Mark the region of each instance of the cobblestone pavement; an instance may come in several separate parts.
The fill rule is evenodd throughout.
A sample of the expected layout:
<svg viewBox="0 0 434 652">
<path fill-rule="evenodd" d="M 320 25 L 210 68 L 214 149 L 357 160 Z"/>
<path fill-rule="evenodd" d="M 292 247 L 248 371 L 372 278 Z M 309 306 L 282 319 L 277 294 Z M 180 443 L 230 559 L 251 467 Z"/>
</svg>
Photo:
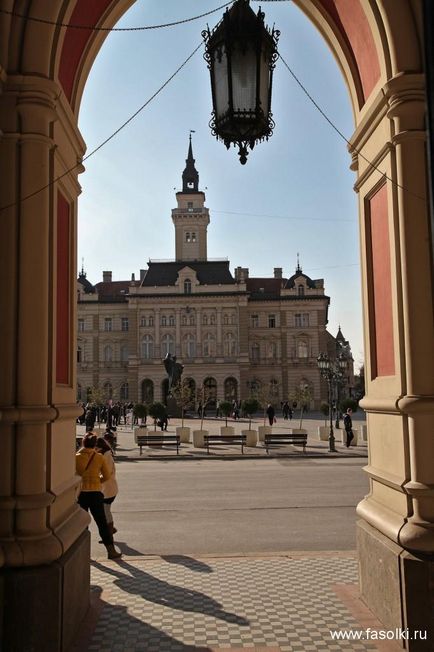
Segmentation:
<svg viewBox="0 0 434 652">
<path fill-rule="evenodd" d="M 159 652 L 241 650 L 245 652 L 280 652 L 339 651 L 366 652 L 370 650 L 394 650 L 396 645 L 377 648 L 374 641 L 339 641 L 331 639 L 330 630 L 360 630 L 375 623 L 357 596 L 357 563 L 354 553 L 294 553 L 283 555 L 232 557 L 202 557 L 174 556 L 133 559 L 111 562 L 104 560 L 93 561 L 91 573 L 93 604 L 88 620 L 87 638 L 77 642 L 74 652 Z"/>
</svg>

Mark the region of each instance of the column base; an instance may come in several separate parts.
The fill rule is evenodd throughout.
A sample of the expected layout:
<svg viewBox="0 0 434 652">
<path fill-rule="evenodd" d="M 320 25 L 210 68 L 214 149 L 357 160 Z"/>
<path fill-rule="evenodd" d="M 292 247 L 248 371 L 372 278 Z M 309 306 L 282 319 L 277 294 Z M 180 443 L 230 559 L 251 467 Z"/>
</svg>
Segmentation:
<svg viewBox="0 0 434 652">
<path fill-rule="evenodd" d="M 68 551 L 57 561 L 49 565 L 25 568 L 0 568 L 0 649 L 10 652 L 66 652 L 71 645 L 79 627 L 85 616 L 89 606 L 90 582 L 90 534 L 86 530 Z"/>
<path fill-rule="evenodd" d="M 395 543 L 364 521 L 359 521 L 357 525 L 357 540 L 359 560 L 360 584 L 360 592 L 362 599 L 387 630 L 408 630 L 409 640 L 397 641 L 409 652 L 434 651 L 434 621 L 432 615 L 434 611 L 434 556 L 412 554 Z M 416 632 L 421 632 L 423 639 L 418 633 L 416 639 Z"/>
</svg>

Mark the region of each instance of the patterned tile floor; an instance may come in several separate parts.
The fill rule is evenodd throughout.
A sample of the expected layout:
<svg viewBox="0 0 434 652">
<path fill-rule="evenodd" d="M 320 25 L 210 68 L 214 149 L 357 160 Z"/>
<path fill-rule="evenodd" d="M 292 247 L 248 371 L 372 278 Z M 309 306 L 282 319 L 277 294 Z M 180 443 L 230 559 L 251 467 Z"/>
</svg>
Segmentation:
<svg viewBox="0 0 434 652">
<path fill-rule="evenodd" d="M 364 652 L 380 649 L 371 641 L 335 641 L 330 636 L 330 629 L 363 629 L 362 621 L 345 598 L 345 590 L 352 590 L 356 595 L 357 561 L 352 553 L 292 553 L 287 555 L 207 558 L 196 559 L 182 556 L 132 559 L 111 562 L 104 560 L 92 562 L 93 619 L 86 642 L 77 643 L 76 650 L 91 652 L 173 652 L 223 650 L 278 652 L 340 651 Z"/>
</svg>

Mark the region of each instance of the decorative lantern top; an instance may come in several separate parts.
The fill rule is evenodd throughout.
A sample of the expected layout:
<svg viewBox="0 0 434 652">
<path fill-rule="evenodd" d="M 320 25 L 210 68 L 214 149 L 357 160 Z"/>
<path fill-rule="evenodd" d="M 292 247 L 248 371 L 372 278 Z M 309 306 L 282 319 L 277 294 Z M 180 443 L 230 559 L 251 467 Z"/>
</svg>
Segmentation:
<svg viewBox="0 0 434 652">
<path fill-rule="evenodd" d="M 208 29 L 202 32 L 206 47 L 204 56 L 210 70 L 213 108 L 210 126 L 213 134 L 229 148 L 231 144 L 238 145 L 241 164 L 245 164 L 247 160 L 248 148 L 253 149 L 256 143 L 271 136 L 274 126 L 271 110 L 272 78 L 275 65 L 278 57 L 277 44 L 280 32 L 274 29 L 270 31 L 264 24 L 264 14 L 260 8 L 256 15 L 249 5 L 249 0 L 236 0 L 230 9 L 227 9 L 222 19 L 212 31 Z"/>
</svg>

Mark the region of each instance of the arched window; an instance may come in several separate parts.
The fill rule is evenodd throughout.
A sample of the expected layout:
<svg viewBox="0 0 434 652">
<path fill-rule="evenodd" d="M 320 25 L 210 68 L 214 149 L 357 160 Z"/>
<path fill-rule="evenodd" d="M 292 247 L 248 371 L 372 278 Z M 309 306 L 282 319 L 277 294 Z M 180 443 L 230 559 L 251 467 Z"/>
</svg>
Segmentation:
<svg viewBox="0 0 434 652">
<path fill-rule="evenodd" d="M 204 381 L 205 391 L 206 396 L 208 400 L 207 401 L 207 406 L 214 407 L 216 402 L 217 396 L 217 382 L 215 378 L 211 377 L 207 377 Z"/>
<path fill-rule="evenodd" d="M 278 399 L 279 395 L 279 383 L 277 379 L 273 378 L 272 378 L 270 382 L 270 394 L 271 398 L 276 399 Z"/>
<path fill-rule="evenodd" d="M 113 395 L 113 388 L 111 383 L 110 382 L 106 382 L 103 386 L 103 390 L 104 398 L 107 400 L 112 399 Z"/>
<path fill-rule="evenodd" d="M 184 327 L 187 323 L 187 319 L 185 315 L 183 316 L 182 317 L 181 322 Z"/>
<path fill-rule="evenodd" d="M 202 324 L 204 325 L 208 325 L 208 318 L 206 314 L 204 314 L 202 320 Z"/>
<path fill-rule="evenodd" d="M 153 357 L 153 340 L 152 336 L 148 334 L 143 337 L 141 345 L 141 357 L 144 359 L 149 359 Z"/>
<path fill-rule="evenodd" d="M 216 321 L 216 317 L 214 313 L 212 313 L 210 317 L 210 323 L 211 325 L 215 325 Z"/>
<path fill-rule="evenodd" d="M 112 347 L 107 345 L 107 346 L 104 347 L 103 352 L 103 360 L 106 362 L 111 362 L 113 359 L 113 351 Z"/>
<path fill-rule="evenodd" d="M 151 379 L 146 379 L 142 381 L 141 388 L 141 399 L 143 403 L 148 404 L 153 403 L 154 399 L 154 385 Z"/>
<path fill-rule="evenodd" d="M 303 285 L 298 285 L 298 296 L 304 296 L 305 292 L 305 289 Z"/>
<path fill-rule="evenodd" d="M 224 325 L 228 325 L 229 323 L 229 316 L 226 314 L 224 314 L 223 317 L 223 323 Z"/>
<path fill-rule="evenodd" d="M 196 233 L 194 232 L 192 232 L 191 236 L 191 240 L 193 243 L 196 242 Z"/>
<path fill-rule="evenodd" d="M 166 321 L 166 316 L 162 316 L 161 319 L 161 324 L 162 326 L 166 326 L 167 320 Z"/>
<path fill-rule="evenodd" d="M 192 284 L 190 279 L 186 279 L 184 282 L 184 294 L 191 294 L 192 288 Z"/>
<path fill-rule="evenodd" d="M 195 357 L 195 349 L 196 351 L 195 343 L 195 339 L 193 335 L 191 334 L 187 334 L 184 339 L 184 353 L 187 358 L 191 358 Z"/>
<path fill-rule="evenodd" d="M 258 343 L 256 342 L 254 342 L 251 347 L 251 356 L 253 361 L 258 361 L 260 357 L 260 347 Z"/>
<path fill-rule="evenodd" d="M 195 324 L 195 320 L 194 315 L 191 315 L 189 319 L 189 325 L 193 325 Z"/>
<path fill-rule="evenodd" d="M 224 342 L 224 353 L 225 357 L 232 357 L 236 355 L 236 341 L 235 337 L 233 333 L 228 333 L 225 335 Z"/>
<path fill-rule="evenodd" d="M 233 377 L 228 377 L 224 382 L 224 395 L 225 399 L 230 401 L 237 400 L 238 396 L 238 384 L 237 380 Z"/>
<path fill-rule="evenodd" d="M 170 315 L 169 318 L 169 326 L 175 326 L 175 319 L 174 315 Z"/>
<path fill-rule="evenodd" d="M 203 356 L 206 357 L 214 357 L 215 355 L 215 340 L 214 336 L 209 333 L 207 333 L 204 338 L 203 341 Z"/>
<path fill-rule="evenodd" d="M 148 326 L 153 326 L 154 324 L 154 320 L 153 316 L 150 316 L 148 319 Z"/>
<path fill-rule="evenodd" d="M 164 357 L 169 353 L 173 355 L 175 354 L 175 342 L 174 337 L 170 334 L 166 334 L 162 337 L 161 344 L 161 355 Z"/>
<path fill-rule="evenodd" d="M 268 342 L 267 347 L 267 357 L 269 358 L 273 358 L 273 359 L 277 357 L 277 345 L 276 341 L 272 340 L 271 342 Z"/>
<path fill-rule="evenodd" d="M 126 382 L 122 384 L 120 388 L 120 399 L 121 401 L 125 401 L 128 400 L 129 396 L 129 387 L 128 382 Z"/>
<path fill-rule="evenodd" d="M 304 340 L 299 340 L 297 343 L 297 357 L 300 358 L 308 358 L 308 353 L 309 355 L 308 348 L 308 343 Z"/>
<path fill-rule="evenodd" d="M 231 317 L 231 324 L 235 325 L 236 323 L 236 316 L 234 313 Z"/>
<path fill-rule="evenodd" d="M 121 360 L 123 362 L 128 362 L 129 354 L 128 345 L 122 345 L 120 350 Z"/>
<path fill-rule="evenodd" d="M 191 238 L 190 239 L 190 234 L 191 233 L 187 232 L 185 234 L 185 242 L 190 242 Z"/>
</svg>

